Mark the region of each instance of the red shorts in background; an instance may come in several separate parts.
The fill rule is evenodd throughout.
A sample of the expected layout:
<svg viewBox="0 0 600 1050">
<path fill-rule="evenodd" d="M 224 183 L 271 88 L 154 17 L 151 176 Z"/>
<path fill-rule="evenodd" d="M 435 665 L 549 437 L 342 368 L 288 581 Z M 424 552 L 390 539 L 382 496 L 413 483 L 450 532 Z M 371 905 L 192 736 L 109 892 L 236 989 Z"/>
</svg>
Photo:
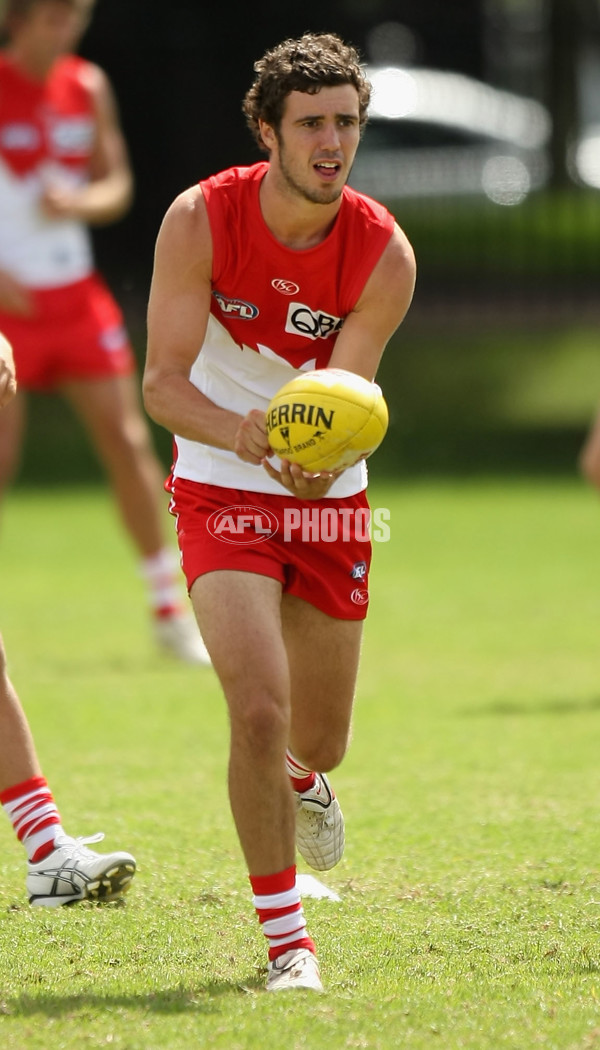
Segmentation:
<svg viewBox="0 0 600 1050">
<path fill-rule="evenodd" d="M 34 316 L 25 318 L 0 311 L 0 330 L 12 344 L 18 384 L 24 389 L 49 390 L 68 380 L 105 378 L 115 375 L 126 375 L 135 371 L 135 360 L 123 322 L 121 310 L 98 274 L 63 288 L 31 291 L 36 310 Z"/>
<path fill-rule="evenodd" d="M 369 532 L 370 513 L 365 491 L 345 499 L 299 500 L 285 493 L 280 496 L 210 485 L 171 477 L 165 486 L 172 496 L 170 509 L 177 519 L 177 532 L 188 589 L 200 575 L 217 570 L 238 570 L 263 575 L 279 580 L 284 592 L 302 598 L 331 617 L 349 620 L 363 620 L 366 616 L 369 598 L 368 575 L 371 559 L 371 544 Z"/>
</svg>

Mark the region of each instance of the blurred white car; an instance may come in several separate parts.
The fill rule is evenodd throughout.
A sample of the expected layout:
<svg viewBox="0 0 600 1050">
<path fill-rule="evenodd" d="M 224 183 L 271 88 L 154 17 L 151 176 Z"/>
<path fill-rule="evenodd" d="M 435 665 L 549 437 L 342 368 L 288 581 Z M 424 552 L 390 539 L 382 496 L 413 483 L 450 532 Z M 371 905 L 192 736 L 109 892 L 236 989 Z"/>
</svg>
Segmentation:
<svg viewBox="0 0 600 1050">
<path fill-rule="evenodd" d="M 366 71 L 373 88 L 369 119 L 349 180 L 355 188 L 378 199 L 415 198 L 463 195 L 484 195 L 497 204 L 516 205 L 526 198 L 531 191 L 544 185 L 549 176 L 548 143 L 551 131 L 551 121 L 547 110 L 537 101 L 500 90 L 462 74 L 422 68 L 368 67 Z"/>
<path fill-rule="evenodd" d="M 567 157 L 568 170 L 574 181 L 586 187 L 590 187 L 594 189 L 600 189 L 600 124 L 595 124 L 587 127 L 582 133 L 577 142 L 572 144 Z"/>
</svg>

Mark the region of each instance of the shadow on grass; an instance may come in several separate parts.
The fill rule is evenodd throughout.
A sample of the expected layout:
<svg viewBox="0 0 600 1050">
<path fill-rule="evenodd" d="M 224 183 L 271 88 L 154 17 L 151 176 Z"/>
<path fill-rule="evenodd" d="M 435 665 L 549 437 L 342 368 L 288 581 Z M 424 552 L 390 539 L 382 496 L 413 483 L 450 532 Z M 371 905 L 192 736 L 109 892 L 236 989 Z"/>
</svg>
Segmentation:
<svg viewBox="0 0 600 1050">
<path fill-rule="evenodd" d="M 210 1014 L 219 1012 L 221 1008 L 216 1001 L 224 996 L 261 994 L 264 989 L 264 977 L 253 974 L 244 982 L 210 982 L 202 986 L 186 988 L 167 988 L 156 992 L 127 994 L 119 993 L 96 994 L 87 992 L 65 995 L 56 994 L 24 995 L 2 1001 L 0 1009 L 5 1016 L 18 1017 L 30 1017 L 41 1014 L 51 1017 L 71 1016 L 91 1011 L 123 1009 L 163 1014 L 174 1014 L 197 1012 Z"/>
<path fill-rule="evenodd" d="M 584 699 L 558 699 L 534 701 L 502 700 L 493 701 L 488 704 L 480 704 L 464 708 L 460 712 L 462 716 L 477 717 L 495 716 L 499 717 L 526 716 L 539 716 L 540 714 L 567 715 L 600 711 L 600 696 Z"/>
</svg>

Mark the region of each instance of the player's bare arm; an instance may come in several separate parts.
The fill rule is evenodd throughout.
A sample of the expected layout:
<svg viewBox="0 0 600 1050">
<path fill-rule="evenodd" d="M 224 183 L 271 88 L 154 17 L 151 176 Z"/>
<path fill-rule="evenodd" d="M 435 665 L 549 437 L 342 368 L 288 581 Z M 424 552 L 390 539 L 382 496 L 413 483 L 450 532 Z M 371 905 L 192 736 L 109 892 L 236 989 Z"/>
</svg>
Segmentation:
<svg viewBox="0 0 600 1050">
<path fill-rule="evenodd" d="M 374 379 L 387 343 L 405 317 L 413 296 L 416 274 L 416 265 L 413 251 L 403 231 L 396 224 L 392 236 L 368 280 L 356 306 L 346 319 L 337 340 L 328 367 L 342 368 L 356 373 L 370 380 Z"/>
<path fill-rule="evenodd" d="M 211 300 L 212 239 L 203 196 L 199 187 L 192 187 L 177 198 L 166 214 L 157 241 L 148 312 L 148 344 L 143 386 L 145 406 L 151 417 L 167 429 L 185 438 L 232 451 L 248 462 L 259 464 L 269 451 L 263 414 L 255 410 L 244 417 L 218 406 L 199 391 L 189 380 L 189 373 L 205 337 Z"/>
<path fill-rule="evenodd" d="M 133 195 L 133 177 L 126 144 L 120 125 L 116 100 L 108 78 L 99 67 L 92 65 L 88 70 L 90 92 L 93 100 L 96 120 L 96 140 L 90 164 L 90 182 L 80 188 L 72 188 L 59 183 L 48 186 L 41 203 L 47 216 L 57 218 L 72 218 L 90 225 L 101 225 L 110 223 L 118 219 L 129 209 Z"/>
</svg>

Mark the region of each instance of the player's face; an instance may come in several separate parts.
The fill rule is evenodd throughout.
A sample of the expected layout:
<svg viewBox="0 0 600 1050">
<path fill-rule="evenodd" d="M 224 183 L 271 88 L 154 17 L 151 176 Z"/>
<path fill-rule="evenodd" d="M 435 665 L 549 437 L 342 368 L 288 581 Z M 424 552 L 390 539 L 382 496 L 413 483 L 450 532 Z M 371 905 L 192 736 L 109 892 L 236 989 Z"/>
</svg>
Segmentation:
<svg viewBox="0 0 600 1050">
<path fill-rule="evenodd" d="M 13 38 L 19 48 L 24 51 L 31 63 L 41 68 L 48 67 L 61 55 L 72 51 L 77 45 L 90 17 L 93 4 L 90 0 L 80 0 L 75 5 L 61 0 L 44 0 L 44 2 L 34 5 L 26 17 L 17 23 Z"/>
<path fill-rule="evenodd" d="M 350 83 L 322 88 L 315 94 L 294 91 L 287 98 L 281 123 L 277 133 L 267 126 L 263 129 L 263 136 L 271 151 L 271 164 L 279 173 L 288 191 L 312 203 L 329 204 L 336 200 L 340 195 L 349 175 L 360 137 L 358 92 Z"/>
</svg>

